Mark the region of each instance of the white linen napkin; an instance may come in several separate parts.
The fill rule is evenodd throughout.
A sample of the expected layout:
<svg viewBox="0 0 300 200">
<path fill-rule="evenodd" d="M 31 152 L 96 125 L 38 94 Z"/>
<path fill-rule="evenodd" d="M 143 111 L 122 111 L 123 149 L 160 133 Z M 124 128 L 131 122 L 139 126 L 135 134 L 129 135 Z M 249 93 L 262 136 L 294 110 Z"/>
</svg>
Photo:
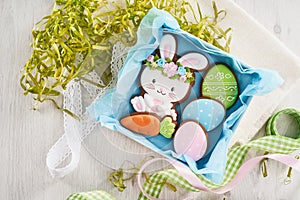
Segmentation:
<svg viewBox="0 0 300 200">
<path fill-rule="evenodd" d="M 278 72 L 285 81 L 282 86 L 269 94 L 261 97 L 254 97 L 251 102 L 232 138 L 229 147 L 231 147 L 237 144 L 244 144 L 253 138 L 261 128 L 284 98 L 294 87 L 297 81 L 300 77 L 300 59 L 295 55 L 286 47 L 275 36 L 270 33 L 261 25 L 241 8 L 232 1 L 230 0 L 216 0 L 218 8 L 226 10 L 227 14 L 221 25 L 224 27 L 232 27 L 233 31 L 233 37 L 231 47 L 231 54 L 235 56 L 236 58 L 249 65 L 258 68 L 265 68 L 275 70 Z M 212 12 L 211 1 L 200 1 L 201 6 L 204 13 Z"/>
</svg>

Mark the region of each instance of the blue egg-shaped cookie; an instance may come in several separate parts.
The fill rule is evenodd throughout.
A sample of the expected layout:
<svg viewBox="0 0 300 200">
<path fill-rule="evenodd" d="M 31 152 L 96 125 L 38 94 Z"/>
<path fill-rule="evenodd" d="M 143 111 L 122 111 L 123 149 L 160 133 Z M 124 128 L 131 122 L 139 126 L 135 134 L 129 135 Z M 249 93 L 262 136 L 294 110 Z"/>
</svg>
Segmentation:
<svg viewBox="0 0 300 200">
<path fill-rule="evenodd" d="M 184 109 L 182 113 L 182 121 L 192 120 L 195 121 L 199 122 L 206 130 L 206 131 L 210 131 L 214 129 L 220 125 L 223 121 L 225 119 L 226 111 L 223 105 L 219 102 L 215 100 L 206 98 L 200 98 L 189 103 Z"/>
</svg>

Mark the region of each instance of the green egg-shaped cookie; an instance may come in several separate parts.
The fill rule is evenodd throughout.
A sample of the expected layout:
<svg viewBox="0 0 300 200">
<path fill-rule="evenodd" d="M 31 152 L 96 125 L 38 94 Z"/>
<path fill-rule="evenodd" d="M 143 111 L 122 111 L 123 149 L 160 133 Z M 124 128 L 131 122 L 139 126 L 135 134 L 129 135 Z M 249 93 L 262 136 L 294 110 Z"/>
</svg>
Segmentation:
<svg viewBox="0 0 300 200">
<path fill-rule="evenodd" d="M 222 102 L 226 109 L 230 108 L 236 101 L 238 97 L 239 90 L 237 80 L 235 75 L 234 74 L 226 65 L 222 64 L 218 64 L 214 66 L 205 74 L 201 87 L 201 93 L 202 95 L 219 101 Z"/>
</svg>

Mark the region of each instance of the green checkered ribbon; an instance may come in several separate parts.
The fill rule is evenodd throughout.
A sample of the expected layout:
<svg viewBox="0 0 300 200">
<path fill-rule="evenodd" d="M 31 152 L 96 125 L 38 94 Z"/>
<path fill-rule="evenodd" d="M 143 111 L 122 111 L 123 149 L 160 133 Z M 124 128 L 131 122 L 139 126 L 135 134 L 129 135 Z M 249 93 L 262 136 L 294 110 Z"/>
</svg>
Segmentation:
<svg viewBox="0 0 300 200">
<path fill-rule="evenodd" d="M 106 192 L 101 190 L 97 190 L 99 191 L 94 191 L 78 193 L 73 194 L 69 196 L 66 200 L 117 200 L 113 196 Z"/>
<path fill-rule="evenodd" d="M 297 135 L 297 138 L 300 138 L 300 112 L 295 109 L 291 108 L 287 108 L 287 109 L 282 110 L 273 115 L 269 120 L 267 125 L 266 128 L 266 135 L 274 135 L 278 136 L 280 135 L 277 130 L 277 122 L 279 117 L 284 114 L 293 117 L 296 121 L 299 127 Z"/>
<path fill-rule="evenodd" d="M 300 128 L 300 112 L 294 109 L 289 108 L 279 112 L 275 114 L 270 118 L 266 127 L 266 136 L 250 142 L 244 145 L 229 150 L 227 157 L 228 157 L 225 171 L 223 180 L 221 184 L 217 184 L 213 182 L 201 175 L 197 175 L 200 180 L 204 183 L 206 187 L 212 190 L 216 190 L 223 187 L 232 181 L 242 164 L 244 160 L 250 149 L 254 149 L 266 151 L 270 153 L 283 154 L 288 154 L 297 150 L 300 149 L 300 141 L 299 137 L 295 139 L 283 136 L 278 133 L 276 126 L 278 119 L 279 115 L 286 114 L 292 116 L 298 123 Z M 200 192 L 200 190 L 190 184 L 186 179 L 179 175 L 177 169 L 167 169 L 169 170 L 161 171 L 157 172 L 150 176 L 148 181 L 144 185 L 144 191 L 152 197 L 159 198 L 163 185 L 158 183 L 166 182 L 165 179 L 184 189 L 194 192 Z M 143 200 L 149 199 L 141 193 L 138 199 Z"/>
<path fill-rule="evenodd" d="M 242 165 L 250 149 L 254 149 L 266 151 L 270 153 L 283 154 L 288 154 L 296 150 L 300 149 L 300 133 L 296 139 L 283 136 L 278 133 L 276 126 L 280 115 L 285 114 L 292 116 L 296 120 L 299 125 L 299 131 L 300 129 L 300 112 L 294 109 L 288 108 L 275 114 L 270 118 L 266 127 L 266 136 L 250 142 L 244 145 L 229 150 L 228 154 L 228 158 L 223 180 L 221 184 L 216 184 L 203 176 L 197 174 L 197 177 L 204 183 L 206 187 L 212 190 L 220 189 L 231 182 Z M 162 183 L 172 182 L 179 187 L 192 192 L 199 192 L 201 191 L 189 183 L 186 179 L 179 175 L 177 169 L 169 169 L 157 172 L 149 176 L 148 180 L 144 184 L 144 191 L 151 196 L 158 199 L 164 186 Z M 115 198 L 106 192 L 102 191 L 94 191 L 90 192 L 84 192 L 70 195 L 66 200 L 115 200 Z M 148 198 L 141 193 L 138 198 L 140 200 L 147 200 Z"/>
</svg>

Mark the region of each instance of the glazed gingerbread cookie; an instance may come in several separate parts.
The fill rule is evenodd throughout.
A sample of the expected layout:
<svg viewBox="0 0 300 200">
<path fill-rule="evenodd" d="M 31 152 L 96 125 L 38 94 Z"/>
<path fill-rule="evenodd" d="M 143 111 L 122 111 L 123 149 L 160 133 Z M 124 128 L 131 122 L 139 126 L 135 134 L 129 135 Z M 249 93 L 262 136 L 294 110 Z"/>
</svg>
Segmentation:
<svg viewBox="0 0 300 200">
<path fill-rule="evenodd" d="M 139 115 L 138 113 L 142 113 L 144 118 L 145 114 L 146 113 L 158 115 L 162 120 L 164 122 L 160 128 L 162 134 L 168 138 L 170 138 L 177 122 L 177 113 L 175 107 L 176 104 L 184 100 L 190 93 L 191 87 L 194 82 L 194 71 L 204 71 L 208 66 L 208 60 L 204 55 L 194 52 L 188 53 L 177 59 L 176 53 L 177 47 L 177 42 L 175 36 L 171 34 L 165 34 L 162 38 L 159 47 L 159 54 L 156 53 L 149 55 L 143 66 L 142 70 L 139 77 L 139 81 L 141 90 L 141 94 L 132 98 L 131 103 L 136 113 L 132 113 L 136 119 Z M 125 119 L 132 118 L 132 116 L 125 116 L 121 121 L 122 125 L 128 129 L 133 131 L 137 129 L 140 125 L 131 120 L 132 124 L 126 124 L 122 123 Z M 155 134 L 151 132 L 151 130 L 140 132 L 140 133 L 153 136 Z"/>
<path fill-rule="evenodd" d="M 175 105 L 182 102 L 189 96 L 191 88 L 194 84 L 195 72 L 199 71 L 203 72 L 208 69 L 208 59 L 200 53 L 194 52 L 190 52 L 185 54 L 180 57 L 176 55 L 177 43 L 175 36 L 171 34 L 165 34 L 162 38 L 158 51 L 148 56 L 147 60 L 143 63 L 142 69 L 139 75 L 139 81 L 141 93 L 130 100 L 135 112 L 123 117 L 120 121 L 123 126 L 131 131 L 149 136 L 155 136 L 160 134 L 167 138 L 171 138 L 175 132 L 173 143 L 175 152 L 179 155 L 185 155 L 196 161 L 200 159 L 208 153 L 214 146 L 216 140 L 209 141 L 210 134 L 214 134 L 215 139 L 219 137 L 221 133 L 218 128 L 220 127 L 226 116 L 226 108 L 232 106 L 228 100 L 231 96 L 235 97 L 233 92 L 222 94 L 223 90 L 227 92 L 227 87 L 231 88 L 236 82 L 231 83 L 235 78 L 233 73 L 222 65 L 216 65 L 208 70 L 202 82 L 202 95 L 206 96 L 194 100 L 188 103 L 181 114 L 179 122 Z M 215 94 L 222 95 L 227 100 L 221 101 Z M 177 123 L 180 126 L 176 129 Z"/>
<path fill-rule="evenodd" d="M 215 99 L 219 101 L 224 105 L 226 109 L 232 107 L 237 100 L 239 93 L 239 89 L 237 79 L 234 73 L 234 72 L 231 71 L 229 67 L 222 63 L 217 63 L 219 64 L 214 65 L 206 74 L 203 79 L 203 81 L 201 85 L 201 92 L 202 96 L 204 96 Z"/>
<path fill-rule="evenodd" d="M 226 116 L 226 110 L 224 106 L 218 101 L 210 98 L 201 97 L 192 101 L 187 104 L 182 113 L 181 118 L 182 122 L 174 137 L 174 149 L 177 154 L 183 154 L 188 156 L 197 161 L 211 151 L 220 136 L 221 132 L 219 129 L 224 121 Z"/>
</svg>

